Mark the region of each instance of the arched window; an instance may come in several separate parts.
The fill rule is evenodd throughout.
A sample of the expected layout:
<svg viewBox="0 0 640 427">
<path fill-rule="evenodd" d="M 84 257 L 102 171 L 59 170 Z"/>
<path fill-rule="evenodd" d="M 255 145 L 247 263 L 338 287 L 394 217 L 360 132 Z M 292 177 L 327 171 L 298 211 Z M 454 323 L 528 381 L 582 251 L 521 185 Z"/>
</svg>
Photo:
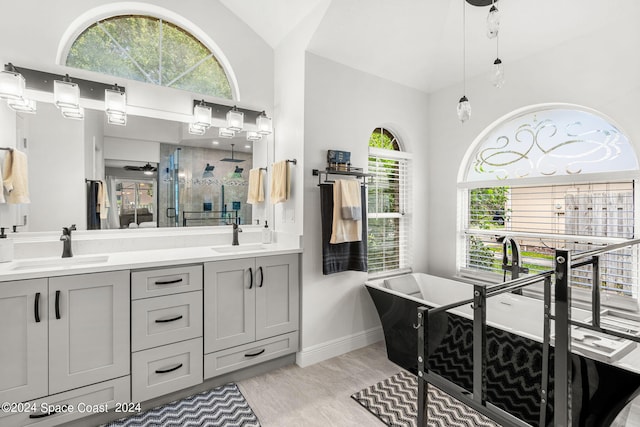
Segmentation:
<svg viewBox="0 0 640 427">
<path fill-rule="evenodd" d="M 369 273 L 379 273 L 409 269 L 412 261 L 410 241 L 411 229 L 411 216 L 409 199 L 411 189 L 409 172 L 411 155 L 402 151 L 398 139 L 390 130 L 381 127 L 375 129 L 370 136 L 369 149 L 368 172 L 373 175 L 368 188 L 368 212 L 367 216 L 368 238 L 368 265 Z"/>
<path fill-rule="evenodd" d="M 513 249 L 504 244 L 504 236 L 513 237 L 519 246 L 523 270 L 533 273 L 551 269 L 554 247 L 580 251 L 633 238 L 637 220 L 634 212 L 638 163 L 633 147 L 624 134 L 609 119 L 594 111 L 575 106 L 557 106 L 535 106 L 513 114 L 486 130 L 473 144 L 459 173 L 460 211 L 462 220 L 459 244 L 459 273 L 499 280 L 511 278 L 504 267 L 503 249 L 511 256 Z M 605 256 L 600 266 L 602 288 L 614 299 L 620 296 L 637 298 L 637 255 L 631 247 Z M 573 286 L 579 297 L 581 288 L 591 287 L 591 270 L 591 266 L 575 270 Z"/>
<path fill-rule="evenodd" d="M 141 81 L 162 86 L 171 87 L 222 98 L 232 99 L 233 95 L 229 79 L 217 58 L 202 42 L 185 30 L 164 19 L 141 15 L 120 15 L 97 21 L 84 30 L 73 42 L 64 61 L 67 66 L 98 72 L 118 77 Z"/>
</svg>

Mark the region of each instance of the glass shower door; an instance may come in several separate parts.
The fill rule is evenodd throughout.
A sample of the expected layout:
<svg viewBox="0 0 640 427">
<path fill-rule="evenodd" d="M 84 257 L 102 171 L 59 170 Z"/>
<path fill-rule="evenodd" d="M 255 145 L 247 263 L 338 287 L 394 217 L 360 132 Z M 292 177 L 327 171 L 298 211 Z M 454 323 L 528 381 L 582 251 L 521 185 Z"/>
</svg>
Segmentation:
<svg viewBox="0 0 640 427">
<path fill-rule="evenodd" d="M 168 201 L 165 213 L 167 221 L 167 226 L 172 227 L 179 227 L 181 223 L 180 214 L 180 184 L 179 180 L 180 160 L 181 147 L 177 147 L 169 157 L 168 162 L 168 178 L 166 182 L 167 200 Z"/>
</svg>

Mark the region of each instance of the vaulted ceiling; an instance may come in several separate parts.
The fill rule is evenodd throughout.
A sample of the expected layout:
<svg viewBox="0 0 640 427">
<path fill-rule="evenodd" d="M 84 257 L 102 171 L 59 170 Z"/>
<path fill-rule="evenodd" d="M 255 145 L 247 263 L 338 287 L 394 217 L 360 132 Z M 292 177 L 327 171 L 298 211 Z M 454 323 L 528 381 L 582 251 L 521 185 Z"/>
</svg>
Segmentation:
<svg viewBox="0 0 640 427">
<path fill-rule="evenodd" d="M 221 0 L 223 4 L 244 21 L 269 44 L 274 48 L 310 13 L 325 13 L 307 49 L 316 54 L 365 72 L 427 92 L 431 92 L 461 81 L 463 64 L 463 0 Z M 500 0 L 497 5 L 501 12 L 501 25 L 499 43 L 499 55 L 508 70 L 509 63 L 592 32 L 613 31 L 620 25 L 636 25 L 640 17 L 640 0 L 617 0 L 613 2 L 598 0 Z M 489 40 L 485 34 L 488 7 L 476 7 L 466 3 L 466 67 L 468 76 L 488 72 L 496 56 L 496 39 Z M 630 54 L 638 49 L 639 40 L 621 40 L 621 44 L 612 48 L 629 48 Z M 328 4 L 327 8 L 318 7 L 324 3 Z"/>
</svg>

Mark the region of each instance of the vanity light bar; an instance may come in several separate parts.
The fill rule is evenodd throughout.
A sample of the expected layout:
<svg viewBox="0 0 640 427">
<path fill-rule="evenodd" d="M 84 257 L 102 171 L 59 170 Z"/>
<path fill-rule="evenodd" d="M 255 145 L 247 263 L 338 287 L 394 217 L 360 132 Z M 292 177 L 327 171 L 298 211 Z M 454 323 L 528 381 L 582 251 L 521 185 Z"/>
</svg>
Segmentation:
<svg viewBox="0 0 640 427">
<path fill-rule="evenodd" d="M 68 75 L 63 76 L 56 74 L 20 67 L 15 67 L 10 63 L 5 65 L 5 71 L 0 73 L 0 98 L 4 89 L 3 84 L 10 84 L 11 79 L 24 80 L 24 88 L 37 91 L 53 93 L 56 104 L 59 108 L 66 108 L 62 115 L 68 118 L 80 119 L 84 118 L 84 111 L 79 104 L 79 98 L 100 101 L 105 101 L 105 111 L 107 115 L 107 122 L 111 124 L 126 124 L 126 89 L 120 86 L 76 78 L 71 79 Z M 27 112 L 35 112 L 35 102 L 33 106 L 33 111 L 29 111 L 31 102 L 22 96 L 15 97 L 21 89 L 14 89 L 5 94 L 5 99 L 13 96 L 17 101 L 11 103 L 10 107 L 16 111 Z M 115 104 L 121 106 L 111 107 L 107 97 L 107 91 L 119 92 L 120 101 Z"/>
</svg>

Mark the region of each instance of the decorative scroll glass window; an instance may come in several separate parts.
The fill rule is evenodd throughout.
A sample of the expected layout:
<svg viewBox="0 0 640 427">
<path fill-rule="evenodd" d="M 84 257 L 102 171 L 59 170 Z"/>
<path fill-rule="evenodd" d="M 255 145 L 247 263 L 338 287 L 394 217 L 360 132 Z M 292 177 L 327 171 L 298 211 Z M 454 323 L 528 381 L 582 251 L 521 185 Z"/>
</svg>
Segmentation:
<svg viewBox="0 0 640 427">
<path fill-rule="evenodd" d="M 369 149 L 368 172 L 373 175 L 368 188 L 368 207 L 367 211 L 368 241 L 368 268 L 370 274 L 395 271 L 409 270 L 412 258 L 410 241 L 411 229 L 411 215 L 409 202 L 411 189 L 410 174 L 410 154 L 402 151 L 398 140 L 389 130 L 382 128 L 376 128 L 369 139 Z"/>
<path fill-rule="evenodd" d="M 638 162 L 633 148 L 624 134 L 607 120 L 593 112 L 579 109 L 547 108 L 516 116 L 490 130 L 478 143 L 466 166 L 465 179 L 458 184 L 461 195 L 462 226 L 459 242 L 459 272 L 498 281 L 511 278 L 503 268 L 503 247 L 498 238 L 508 235 L 519 242 L 523 266 L 532 274 L 553 268 L 553 248 L 560 248 L 581 251 L 634 238 L 637 219 L 634 210 L 637 193 L 635 176 L 638 170 Z M 633 248 L 629 248 L 604 256 L 600 266 L 602 287 L 606 294 L 603 302 L 622 301 L 618 296 L 638 298 L 638 255 Z M 590 293 L 581 293 L 579 288 L 591 288 L 591 266 L 575 270 L 573 284 L 577 296 L 588 300 Z M 508 247 L 509 263 L 512 251 Z"/>
<path fill-rule="evenodd" d="M 101 20 L 90 26 L 78 36 L 71 46 L 66 61 L 67 66 L 94 71 L 117 77 L 125 78 L 163 86 L 176 88 L 232 100 L 232 92 L 229 80 L 223 68 L 212 52 L 202 43 L 187 31 L 165 20 L 149 16 L 135 15 L 122 15 Z"/>
</svg>

